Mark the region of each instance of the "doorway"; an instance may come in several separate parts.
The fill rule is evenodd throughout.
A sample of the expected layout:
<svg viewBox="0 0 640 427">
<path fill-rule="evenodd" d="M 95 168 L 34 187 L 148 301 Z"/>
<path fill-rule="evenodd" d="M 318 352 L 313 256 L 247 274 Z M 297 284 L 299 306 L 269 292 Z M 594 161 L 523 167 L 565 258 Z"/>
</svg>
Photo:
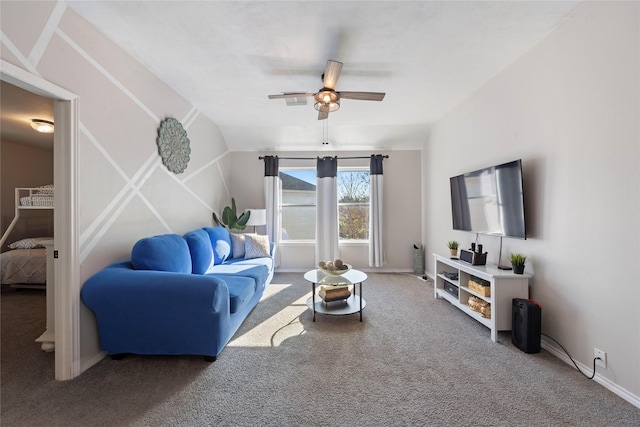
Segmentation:
<svg viewBox="0 0 640 427">
<path fill-rule="evenodd" d="M 0 70 L 0 80 L 4 81 L 25 90 L 53 100 L 54 106 L 54 120 L 56 127 L 54 135 L 54 186 L 56 193 L 54 201 L 55 271 L 54 275 L 55 291 L 54 313 L 55 319 L 55 380 L 68 380 L 80 375 L 79 311 L 80 296 L 78 244 L 77 173 L 77 136 L 78 122 L 77 117 L 78 99 L 76 95 L 41 78 L 2 60 Z"/>
</svg>

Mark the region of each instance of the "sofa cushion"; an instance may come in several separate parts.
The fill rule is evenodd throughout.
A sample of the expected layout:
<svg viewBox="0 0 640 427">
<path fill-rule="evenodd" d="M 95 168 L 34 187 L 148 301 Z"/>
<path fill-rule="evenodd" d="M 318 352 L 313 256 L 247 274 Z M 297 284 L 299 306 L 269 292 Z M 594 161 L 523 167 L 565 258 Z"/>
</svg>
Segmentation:
<svg viewBox="0 0 640 427">
<path fill-rule="evenodd" d="M 262 265 L 266 267 L 269 272 L 273 271 L 274 267 L 274 263 L 273 258 L 269 257 L 262 257 L 260 258 L 245 259 L 243 258 L 236 258 L 228 260 L 224 265 L 231 265 L 238 266 L 242 265 L 249 266 L 255 266 Z"/>
<path fill-rule="evenodd" d="M 140 270 L 149 270 L 164 271 L 190 274 L 192 269 L 192 263 L 188 244 L 181 236 L 174 234 L 166 234 L 139 239 L 132 248 L 131 261 L 135 269 Z"/>
<path fill-rule="evenodd" d="M 251 234 L 247 234 L 245 238 L 245 259 L 257 258 L 270 256 L 270 246 L 268 236 L 264 235 Z"/>
<path fill-rule="evenodd" d="M 226 259 L 231 257 L 231 253 L 232 245 L 229 231 L 220 225 L 215 227 L 205 227 L 204 229 L 209 235 L 213 252 L 215 264 L 222 264 Z"/>
<path fill-rule="evenodd" d="M 241 233 L 235 233 L 231 232 L 230 235 L 232 243 L 232 258 L 243 258 L 245 254 L 245 234 Z"/>
<path fill-rule="evenodd" d="M 255 293 L 256 287 L 254 279 L 249 277 L 229 275 L 220 278 L 225 281 L 229 290 L 230 308 L 230 314 L 234 314 L 240 310 L 244 304 L 248 302 Z"/>
<path fill-rule="evenodd" d="M 252 278 L 255 282 L 256 289 L 257 289 L 257 285 L 265 283 L 270 271 L 268 267 L 263 265 L 236 263 L 229 264 L 216 265 L 206 274 L 221 278 L 226 281 L 226 277 L 247 277 Z"/>
<path fill-rule="evenodd" d="M 209 235 L 204 229 L 199 229 L 188 232 L 183 236 L 189 247 L 192 263 L 192 274 L 205 274 L 214 264 L 214 256 Z"/>
</svg>

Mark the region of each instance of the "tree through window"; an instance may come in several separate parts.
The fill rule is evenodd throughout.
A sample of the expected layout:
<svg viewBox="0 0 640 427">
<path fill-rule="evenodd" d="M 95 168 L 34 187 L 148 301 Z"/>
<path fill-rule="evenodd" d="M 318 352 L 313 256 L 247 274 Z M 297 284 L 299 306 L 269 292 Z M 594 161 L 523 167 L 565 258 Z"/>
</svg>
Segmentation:
<svg viewBox="0 0 640 427">
<path fill-rule="evenodd" d="M 370 186 L 369 170 L 339 170 L 337 175 L 338 191 L 339 227 L 339 237 L 343 240 L 368 240 L 369 212 L 370 194 L 369 190 Z"/>
<path fill-rule="evenodd" d="M 316 168 L 298 169 L 281 169 L 282 189 L 281 206 L 283 239 L 288 241 L 315 240 L 316 214 Z M 339 169 L 337 174 L 339 229 L 339 240 L 368 240 L 370 185 L 369 169 Z"/>
</svg>

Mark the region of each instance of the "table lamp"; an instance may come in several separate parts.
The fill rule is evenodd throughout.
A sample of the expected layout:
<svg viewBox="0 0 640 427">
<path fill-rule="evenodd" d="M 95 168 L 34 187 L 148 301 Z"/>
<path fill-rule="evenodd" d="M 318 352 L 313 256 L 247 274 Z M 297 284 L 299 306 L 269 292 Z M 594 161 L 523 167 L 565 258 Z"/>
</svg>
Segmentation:
<svg viewBox="0 0 640 427">
<path fill-rule="evenodd" d="M 254 226 L 254 234 L 256 234 L 256 227 L 259 226 L 266 225 L 266 209 L 247 209 L 244 211 L 250 211 L 250 216 L 246 224 L 248 226 Z"/>
</svg>

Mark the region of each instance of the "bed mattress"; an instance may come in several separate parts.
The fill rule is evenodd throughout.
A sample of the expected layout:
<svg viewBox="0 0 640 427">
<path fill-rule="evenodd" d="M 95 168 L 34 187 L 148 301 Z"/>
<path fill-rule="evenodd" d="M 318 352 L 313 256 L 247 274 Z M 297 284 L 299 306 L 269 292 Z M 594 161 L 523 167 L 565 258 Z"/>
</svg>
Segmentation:
<svg viewBox="0 0 640 427">
<path fill-rule="evenodd" d="M 54 195 L 32 195 L 30 196 L 25 196 L 20 198 L 20 206 L 25 206 L 40 207 L 44 206 L 49 207 L 53 207 L 54 203 Z"/>
<path fill-rule="evenodd" d="M 46 249 L 42 248 L 35 248 L 33 249 L 15 249 L 0 254 L 1 272 L 1 284 L 46 284 Z"/>
</svg>

